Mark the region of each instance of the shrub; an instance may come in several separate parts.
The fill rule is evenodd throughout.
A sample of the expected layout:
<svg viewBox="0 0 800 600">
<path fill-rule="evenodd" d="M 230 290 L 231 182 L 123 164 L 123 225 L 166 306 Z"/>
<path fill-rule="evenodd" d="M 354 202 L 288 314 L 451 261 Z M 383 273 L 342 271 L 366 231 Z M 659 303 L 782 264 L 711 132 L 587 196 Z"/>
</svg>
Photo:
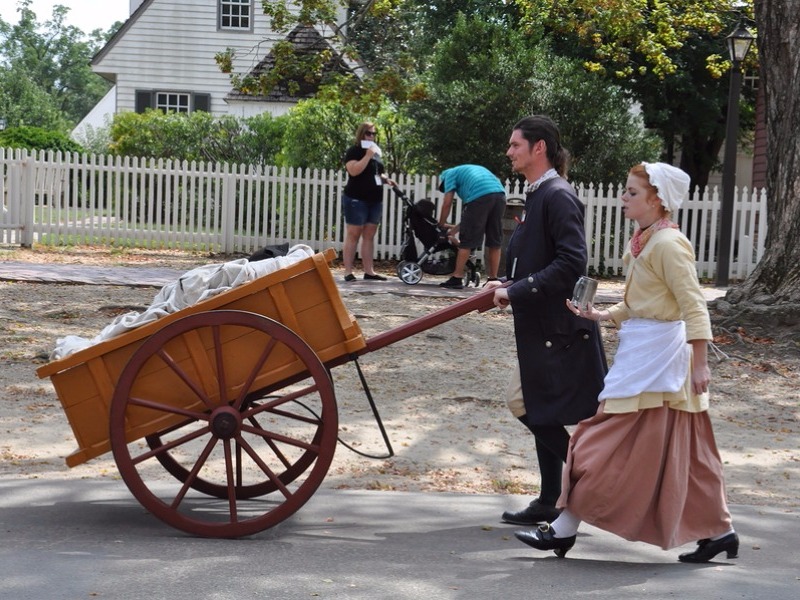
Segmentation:
<svg viewBox="0 0 800 600">
<path fill-rule="evenodd" d="M 36 150 L 48 150 L 79 153 L 83 152 L 82 146 L 64 134 L 59 132 L 31 126 L 21 126 L 6 129 L 0 133 L 0 147 Z"/>
</svg>

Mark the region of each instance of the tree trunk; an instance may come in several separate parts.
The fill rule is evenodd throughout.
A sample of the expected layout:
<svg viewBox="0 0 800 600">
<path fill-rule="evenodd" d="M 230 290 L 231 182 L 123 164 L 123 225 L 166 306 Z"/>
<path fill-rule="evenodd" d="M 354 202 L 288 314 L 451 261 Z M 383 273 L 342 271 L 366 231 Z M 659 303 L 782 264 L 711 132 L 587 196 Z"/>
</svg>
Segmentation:
<svg viewBox="0 0 800 600">
<path fill-rule="evenodd" d="M 800 14 L 795 0 L 755 0 L 755 13 L 758 30 L 758 45 L 760 65 L 760 85 L 764 86 L 767 136 L 767 166 L 766 187 L 768 199 L 768 231 L 764 256 L 754 271 L 743 283 L 729 291 L 724 301 L 734 308 L 728 315 L 755 324 L 761 324 L 776 335 L 795 333 L 800 327 L 800 135 L 800 96 L 797 92 L 800 87 Z"/>
</svg>

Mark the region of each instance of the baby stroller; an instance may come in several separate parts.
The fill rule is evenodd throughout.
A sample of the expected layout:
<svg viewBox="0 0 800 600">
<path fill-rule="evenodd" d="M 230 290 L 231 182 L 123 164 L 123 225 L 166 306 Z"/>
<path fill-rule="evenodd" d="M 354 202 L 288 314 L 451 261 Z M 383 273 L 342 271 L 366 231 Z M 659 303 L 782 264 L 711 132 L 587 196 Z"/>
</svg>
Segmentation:
<svg viewBox="0 0 800 600">
<path fill-rule="evenodd" d="M 423 273 L 434 275 L 450 275 L 454 270 L 458 248 L 448 238 L 446 229 L 440 227 L 434 215 L 435 207 L 434 203 L 428 199 L 423 199 L 415 203 L 401 190 L 395 186 L 392 191 L 404 201 L 404 224 L 405 228 L 401 250 L 401 260 L 396 269 L 398 277 L 406 284 L 415 285 L 422 279 Z M 474 252 L 469 258 L 465 266 L 464 287 L 471 285 L 479 288 L 480 280 L 479 267 Z M 416 240 L 420 241 L 424 249 L 421 255 L 418 255 Z"/>
</svg>

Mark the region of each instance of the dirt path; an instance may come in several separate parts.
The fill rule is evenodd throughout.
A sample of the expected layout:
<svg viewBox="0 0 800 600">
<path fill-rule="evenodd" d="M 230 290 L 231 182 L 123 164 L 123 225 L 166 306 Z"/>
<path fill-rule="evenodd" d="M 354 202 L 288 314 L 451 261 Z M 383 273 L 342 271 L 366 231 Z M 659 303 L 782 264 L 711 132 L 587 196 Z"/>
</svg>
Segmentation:
<svg viewBox="0 0 800 600">
<path fill-rule="evenodd" d="M 336 488 L 503 493 L 534 495 L 538 487 L 532 438 L 508 412 L 501 400 L 508 372 L 515 359 L 511 315 L 494 311 L 466 316 L 363 357 L 361 362 L 397 456 L 380 459 L 363 458 L 340 446 L 323 486 Z M 49 380 L 38 380 L 35 373 L 58 338 L 67 334 L 93 336 L 119 313 L 146 308 L 157 290 L 153 288 L 0 282 L 0 429 L 0 475 L 37 478 L 119 477 L 109 454 L 69 470 L 62 459 L 77 447 Z M 712 416 L 725 466 L 731 503 L 800 507 L 800 409 L 798 356 L 777 349 L 765 339 L 752 339 L 741 331 L 735 336 L 720 336 L 717 342 L 730 357 L 713 367 Z M 360 450 L 379 455 L 386 453 L 352 363 L 333 370 L 340 417 L 340 438 Z M 342 297 L 368 337 L 448 304 L 450 299 L 377 294 L 347 293 Z M 149 261 L 156 265 L 188 268 L 209 261 L 209 257 L 159 256 Z M 613 355 L 616 338 L 614 329 L 603 328 L 609 355 Z M 142 264 L 146 260 L 127 261 L 105 255 L 88 259 Z M 20 261 L 22 254 L 18 251 L 0 258 Z M 87 262 L 85 254 L 74 262 Z"/>
</svg>

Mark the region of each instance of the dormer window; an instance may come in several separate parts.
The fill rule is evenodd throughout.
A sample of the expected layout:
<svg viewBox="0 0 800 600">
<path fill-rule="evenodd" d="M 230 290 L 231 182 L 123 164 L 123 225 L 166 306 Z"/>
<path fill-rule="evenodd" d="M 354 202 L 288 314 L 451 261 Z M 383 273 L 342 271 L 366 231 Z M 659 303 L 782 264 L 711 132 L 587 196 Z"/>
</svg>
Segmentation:
<svg viewBox="0 0 800 600">
<path fill-rule="evenodd" d="M 219 28 L 225 30 L 243 30 L 250 31 L 252 28 L 253 0 L 219 0 Z"/>
</svg>

